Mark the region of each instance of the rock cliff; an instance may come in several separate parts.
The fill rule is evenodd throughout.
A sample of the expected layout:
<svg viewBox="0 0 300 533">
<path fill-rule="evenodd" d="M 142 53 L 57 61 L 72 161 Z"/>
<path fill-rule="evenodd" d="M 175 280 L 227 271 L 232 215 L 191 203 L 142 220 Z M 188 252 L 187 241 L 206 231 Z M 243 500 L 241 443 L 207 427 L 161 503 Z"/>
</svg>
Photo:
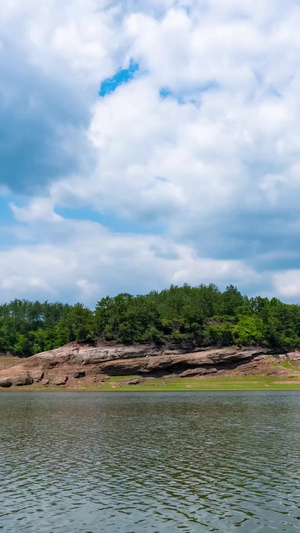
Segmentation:
<svg viewBox="0 0 300 533">
<path fill-rule="evenodd" d="M 192 352 L 185 353 L 171 346 L 160 352 L 153 344 L 145 344 L 126 346 L 114 343 L 99 342 L 96 346 L 82 345 L 72 343 L 57 349 L 44 352 L 23 360 L 20 364 L 0 371 L 0 387 L 7 388 L 11 386 L 29 386 L 35 383 L 39 382 L 46 386 L 50 384 L 57 385 L 64 385 L 71 380 L 97 375 L 99 380 L 105 380 L 109 376 L 130 376 L 134 375 L 159 377 L 169 375 L 175 375 L 183 377 L 216 374 L 227 370 L 245 367 L 249 369 L 249 363 L 267 360 L 271 356 L 281 359 L 289 358 L 293 360 L 300 360 L 300 352 L 289 353 L 274 353 L 268 349 L 256 347 L 240 348 L 241 347 L 199 349 Z"/>
</svg>

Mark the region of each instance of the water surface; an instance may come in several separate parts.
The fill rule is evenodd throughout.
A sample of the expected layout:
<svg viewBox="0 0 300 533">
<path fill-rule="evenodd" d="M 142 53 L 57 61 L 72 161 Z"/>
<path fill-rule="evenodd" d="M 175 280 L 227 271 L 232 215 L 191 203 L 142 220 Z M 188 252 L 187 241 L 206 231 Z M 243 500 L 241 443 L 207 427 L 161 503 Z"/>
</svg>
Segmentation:
<svg viewBox="0 0 300 533">
<path fill-rule="evenodd" d="M 300 530 L 300 392 L 207 392 L 121 393 L 0 393 L 0 532 L 84 532 L 133 533 L 146 532 L 229 532 L 251 533 L 292 532 Z"/>
</svg>

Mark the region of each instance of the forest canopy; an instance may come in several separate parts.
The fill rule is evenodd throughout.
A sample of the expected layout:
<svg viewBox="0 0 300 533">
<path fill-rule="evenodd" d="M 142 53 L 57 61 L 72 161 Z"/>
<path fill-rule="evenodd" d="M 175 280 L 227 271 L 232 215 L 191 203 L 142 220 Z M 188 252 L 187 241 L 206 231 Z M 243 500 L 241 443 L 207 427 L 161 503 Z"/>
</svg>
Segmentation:
<svg viewBox="0 0 300 533">
<path fill-rule="evenodd" d="M 7 352 L 26 357 L 39 352 L 58 347 L 72 341 L 93 343 L 98 338 L 127 344 L 153 342 L 158 346 L 170 343 L 186 346 L 200 346 L 258 345 L 288 349 L 300 348 L 300 306 L 295 304 L 284 304 L 276 298 L 269 299 L 258 296 L 250 298 L 241 294 L 236 287 L 230 285 L 222 293 L 215 284 L 193 287 L 186 284 L 181 287 L 173 286 L 160 292 L 153 291 L 148 294 L 135 296 L 125 293 L 115 296 L 102 298 L 97 304 L 95 310 L 90 310 L 79 303 L 72 306 L 68 304 L 21 300 L 16 300 L 0 305 L 0 352 Z"/>
</svg>

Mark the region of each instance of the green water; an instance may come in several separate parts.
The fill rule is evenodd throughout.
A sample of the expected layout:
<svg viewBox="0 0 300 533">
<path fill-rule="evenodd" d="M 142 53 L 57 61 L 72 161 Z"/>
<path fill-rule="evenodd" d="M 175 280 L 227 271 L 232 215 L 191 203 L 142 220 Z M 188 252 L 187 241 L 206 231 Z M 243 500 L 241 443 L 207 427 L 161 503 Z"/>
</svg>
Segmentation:
<svg viewBox="0 0 300 533">
<path fill-rule="evenodd" d="M 300 392 L 270 392 L 237 392 L 91 393 L 17 393 L 0 394 L 0 532 L 94 532 L 210 532 L 292 532 L 300 530 Z"/>
</svg>

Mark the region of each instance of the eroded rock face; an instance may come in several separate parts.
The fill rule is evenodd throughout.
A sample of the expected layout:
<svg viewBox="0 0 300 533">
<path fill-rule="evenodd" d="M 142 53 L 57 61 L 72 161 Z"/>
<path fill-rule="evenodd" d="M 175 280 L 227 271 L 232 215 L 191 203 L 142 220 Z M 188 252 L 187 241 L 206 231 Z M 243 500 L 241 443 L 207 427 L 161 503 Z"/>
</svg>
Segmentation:
<svg viewBox="0 0 300 533">
<path fill-rule="evenodd" d="M 42 381 L 44 376 L 44 372 L 40 369 L 38 368 L 36 369 L 31 369 L 30 374 L 34 382 L 38 382 Z"/>
<path fill-rule="evenodd" d="M 247 361 L 262 355 L 262 350 L 252 349 L 228 349 L 210 350 L 187 354 L 179 354 L 152 356 L 141 358 L 117 360 L 103 363 L 99 365 L 100 371 L 112 376 L 132 374 L 140 374 L 173 373 L 180 374 L 187 371 L 191 368 L 197 368 L 199 374 L 203 374 L 212 373 L 217 371 L 216 366 L 224 366 L 230 364 L 240 364 L 244 361 Z"/>
<path fill-rule="evenodd" d="M 125 346 L 117 344 L 99 343 L 95 346 L 86 346 L 73 343 L 57 349 L 37 354 L 25 360 L 20 364 L 0 371 L 0 387 L 24 386 L 39 382 L 43 385 L 65 385 L 67 381 L 96 375 L 98 382 L 101 377 L 123 375 L 158 376 L 176 375 L 184 377 L 203 376 L 238 367 L 247 367 L 248 362 L 259 361 L 272 354 L 270 350 L 259 348 L 243 348 L 235 347 L 219 349 L 202 349 L 188 353 L 184 353 L 178 349 L 166 348 L 163 352 L 158 350 L 154 345 L 147 344 L 143 345 Z M 291 359 L 300 360 L 300 352 L 294 352 L 288 355 Z M 276 354 L 277 358 L 285 358 L 286 354 Z"/>
<path fill-rule="evenodd" d="M 117 344 L 99 343 L 95 346 L 80 345 L 75 343 L 71 343 L 58 349 L 51 350 L 37 354 L 27 359 L 27 364 L 31 366 L 38 366 L 44 368 L 53 368 L 59 364 L 88 365 L 95 364 L 118 359 L 141 357 L 152 355 L 157 355 L 160 353 L 155 346 L 151 344 L 127 346 Z"/>
</svg>

